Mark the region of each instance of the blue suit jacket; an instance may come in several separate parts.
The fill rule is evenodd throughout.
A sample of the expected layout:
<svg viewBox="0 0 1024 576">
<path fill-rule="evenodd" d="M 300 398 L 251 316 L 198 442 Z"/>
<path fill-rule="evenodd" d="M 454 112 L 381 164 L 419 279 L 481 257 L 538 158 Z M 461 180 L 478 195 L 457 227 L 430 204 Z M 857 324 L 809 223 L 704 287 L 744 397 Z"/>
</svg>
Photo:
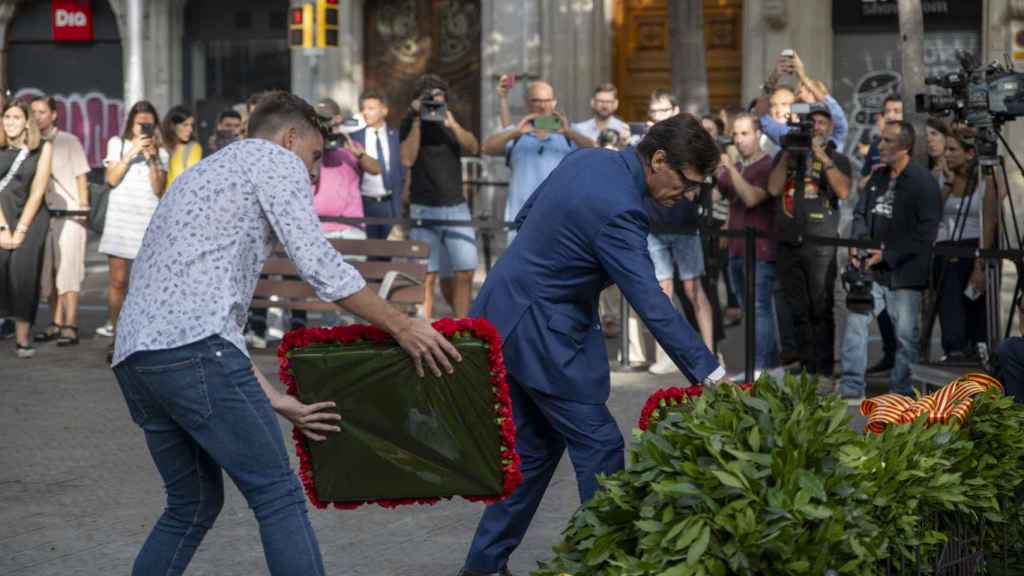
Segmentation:
<svg viewBox="0 0 1024 576">
<path fill-rule="evenodd" d="M 599 293 L 614 281 L 671 358 L 691 381 L 700 382 L 719 366 L 716 358 L 660 289 L 647 248 L 648 220 L 642 200 L 647 193 L 642 164 L 632 147 L 621 152 L 590 148 L 570 154 L 543 182 L 517 216 L 518 236 L 488 275 L 470 313 L 491 320 L 504 339 L 503 351 L 509 374 L 520 383 L 554 396 L 585 403 L 605 403 L 611 390 L 605 340 L 598 316 Z"/>
<path fill-rule="evenodd" d="M 381 161 L 381 168 L 385 186 L 393 192 L 390 198 L 394 215 L 401 214 L 401 198 L 406 167 L 402 166 L 400 158 L 400 143 L 398 130 L 387 126 L 386 131 L 388 139 L 389 149 L 388 153 L 389 157 L 388 162 L 390 169 L 385 169 L 385 163 Z M 350 133 L 351 140 L 366 148 L 366 127 Z"/>
</svg>

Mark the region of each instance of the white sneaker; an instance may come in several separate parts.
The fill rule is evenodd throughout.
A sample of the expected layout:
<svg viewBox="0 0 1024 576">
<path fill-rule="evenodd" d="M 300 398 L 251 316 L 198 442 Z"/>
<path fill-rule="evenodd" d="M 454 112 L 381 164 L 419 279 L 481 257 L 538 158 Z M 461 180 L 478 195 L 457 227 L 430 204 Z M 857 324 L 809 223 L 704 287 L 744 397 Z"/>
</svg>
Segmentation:
<svg viewBox="0 0 1024 576">
<path fill-rule="evenodd" d="M 17 344 L 15 352 L 16 357 L 20 359 L 28 359 L 34 357 L 36 351 L 34 347 L 30 346 L 23 347 Z"/>
<path fill-rule="evenodd" d="M 669 358 L 666 357 L 659 360 L 655 363 L 649 366 L 648 372 L 654 375 L 666 375 L 678 372 L 678 369 L 673 361 Z"/>
<path fill-rule="evenodd" d="M 104 325 L 96 329 L 95 333 L 100 336 L 107 337 L 114 337 L 114 329 L 112 323 L 108 320 Z"/>
</svg>

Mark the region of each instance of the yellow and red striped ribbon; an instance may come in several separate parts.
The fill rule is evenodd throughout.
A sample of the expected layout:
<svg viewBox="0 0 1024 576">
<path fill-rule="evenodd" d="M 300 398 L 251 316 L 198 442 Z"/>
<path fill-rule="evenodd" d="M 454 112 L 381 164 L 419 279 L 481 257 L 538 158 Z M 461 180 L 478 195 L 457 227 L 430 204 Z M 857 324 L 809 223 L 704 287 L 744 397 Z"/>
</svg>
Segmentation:
<svg viewBox="0 0 1024 576">
<path fill-rule="evenodd" d="M 927 413 L 927 425 L 939 423 L 945 424 L 954 418 L 962 426 L 971 410 L 974 397 L 989 390 L 998 390 L 1001 394 L 1004 388 L 997 379 L 982 373 L 968 373 L 953 381 L 934 393 L 921 397 L 916 400 L 897 394 L 886 394 L 861 401 L 860 412 L 868 419 L 864 430 L 878 434 L 885 430 L 887 426 L 910 423 Z"/>
</svg>

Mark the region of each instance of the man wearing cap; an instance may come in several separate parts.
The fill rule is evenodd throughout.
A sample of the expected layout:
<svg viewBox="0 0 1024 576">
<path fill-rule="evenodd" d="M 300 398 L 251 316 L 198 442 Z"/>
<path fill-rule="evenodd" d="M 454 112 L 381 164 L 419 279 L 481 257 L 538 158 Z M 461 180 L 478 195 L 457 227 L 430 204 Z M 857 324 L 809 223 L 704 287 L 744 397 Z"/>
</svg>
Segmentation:
<svg viewBox="0 0 1024 576">
<path fill-rule="evenodd" d="M 778 276 L 792 314 L 800 351 L 802 368 L 812 375 L 817 375 L 824 388 L 830 389 L 835 359 L 834 343 L 835 327 L 833 308 L 836 271 L 836 247 L 802 241 L 803 236 L 837 238 L 839 214 L 838 201 L 848 197 L 852 172 L 849 160 L 836 150 L 835 142 L 831 140 L 834 125 L 829 110 L 823 107 L 814 109 L 810 114 L 814 125 L 810 150 L 785 148 L 777 155 L 768 183 L 768 192 L 779 199 L 775 214 L 776 230 L 782 235 L 777 254 Z"/>
</svg>

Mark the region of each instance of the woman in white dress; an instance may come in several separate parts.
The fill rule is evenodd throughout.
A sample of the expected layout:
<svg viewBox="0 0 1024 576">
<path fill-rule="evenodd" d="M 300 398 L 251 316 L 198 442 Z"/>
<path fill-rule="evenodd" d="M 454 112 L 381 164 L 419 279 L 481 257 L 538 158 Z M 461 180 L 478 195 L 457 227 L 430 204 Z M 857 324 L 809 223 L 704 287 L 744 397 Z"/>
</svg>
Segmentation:
<svg viewBox="0 0 1024 576">
<path fill-rule="evenodd" d="M 131 262 L 136 257 L 146 230 L 164 190 L 168 157 L 166 152 L 159 144 L 159 116 L 154 106 L 147 101 L 138 101 L 129 111 L 123 135 L 113 137 L 107 142 L 106 167 L 106 181 L 111 187 L 103 232 L 98 251 L 108 256 L 109 268 L 108 306 L 111 323 L 116 331 L 117 320 L 126 294 Z M 112 344 L 108 353 L 108 359 L 114 349 Z"/>
</svg>

